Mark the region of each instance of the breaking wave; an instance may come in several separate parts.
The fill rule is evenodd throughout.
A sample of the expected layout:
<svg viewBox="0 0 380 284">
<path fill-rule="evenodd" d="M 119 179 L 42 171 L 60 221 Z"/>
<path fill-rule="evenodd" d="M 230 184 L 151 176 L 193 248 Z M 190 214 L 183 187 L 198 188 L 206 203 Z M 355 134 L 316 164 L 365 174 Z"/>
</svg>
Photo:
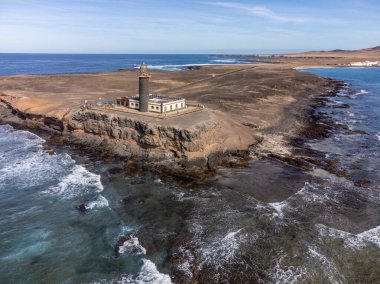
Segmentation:
<svg viewBox="0 0 380 284">
<path fill-rule="evenodd" d="M 155 264 L 151 261 L 147 259 L 142 259 L 143 264 L 137 276 L 129 275 L 122 275 L 117 279 L 107 280 L 103 280 L 92 282 L 92 284 L 128 284 L 173 284 L 168 274 L 164 274 L 159 272 Z"/>
<path fill-rule="evenodd" d="M 151 261 L 147 259 L 143 259 L 143 265 L 140 271 L 138 276 L 134 279 L 135 283 L 141 284 L 146 283 L 146 284 L 150 283 L 153 284 L 157 283 L 164 284 L 168 284 L 172 283 L 172 282 L 169 276 L 158 271 L 156 265 Z"/>
<path fill-rule="evenodd" d="M 215 263 L 222 266 L 224 262 L 225 263 L 229 263 L 235 256 L 236 251 L 237 252 L 239 248 L 241 243 L 243 243 L 243 239 L 247 236 L 239 233 L 243 230 L 239 229 L 240 230 L 230 232 L 223 237 L 214 241 L 214 242 L 207 246 L 202 246 L 202 255 L 205 263 Z"/>
<path fill-rule="evenodd" d="M 354 249 L 358 249 L 362 248 L 370 243 L 371 243 L 380 247 L 380 226 L 371 229 L 358 234 L 354 234 L 333 228 L 321 224 L 317 224 L 316 227 L 320 235 L 321 236 L 341 239 L 344 241 L 344 245 L 349 248 Z"/>
<path fill-rule="evenodd" d="M 217 60 L 212 60 L 213 62 L 222 63 L 238 63 L 239 61 L 235 59 L 215 59 Z"/>
<path fill-rule="evenodd" d="M 70 173 L 66 176 L 62 178 L 58 185 L 49 187 L 50 188 L 41 193 L 51 193 L 59 195 L 64 198 L 71 198 L 76 196 L 90 193 L 99 192 L 103 191 L 103 186 L 100 180 L 100 176 L 90 172 L 83 167 L 79 165 L 75 165 L 72 169 Z"/>
<path fill-rule="evenodd" d="M 312 184 L 308 182 L 307 181 L 303 187 L 300 190 L 289 197 L 285 201 L 277 202 L 267 203 L 273 210 L 274 208 L 274 213 L 273 213 L 275 217 L 283 218 L 287 210 L 292 210 L 292 201 L 300 198 L 303 200 L 303 204 L 317 203 L 320 204 L 329 199 L 326 193 L 321 194 L 316 190 L 318 189 L 317 185 Z"/>
<path fill-rule="evenodd" d="M 367 91 L 363 89 L 362 89 L 356 93 L 354 94 L 359 95 L 364 94 L 368 94 L 368 91 Z"/>
<path fill-rule="evenodd" d="M 99 195 L 98 199 L 94 201 L 89 202 L 85 204 L 87 210 L 88 209 L 92 209 L 97 208 L 108 207 L 109 205 L 109 203 L 107 199 L 101 195 Z"/>
<path fill-rule="evenodd" d="M 123 245 L 118 248 L 118 253 L 122 254 L 127 253 L 137 255 L 144 255 L 146 254 L 146 250 L 139 242 L 138 238 L 132 235 L 128 240 L 123 243 Z"/>
<path fill-rule="evenodd" d="M 75 161 L 66 153 L 58 154 L 50 154 L 44 151 L 43 145 L 46 141 L 38 136 L 27 131 L 17 130 L 8 125 L 0 126 L 0 145 L 2 152 L 0 155 L 0 186 L 2 185 L 6 188 L 29 189 L 33 187 L 43 195 L 54 194 L 66 199 L 88 194 L 97 194 L 103 190 L 100 176 L 90 172 L 81 165 L 76 165 Z M 89 201 L 85 206 L 90 209 L 108 206 L 108 200 L 100 195 L 95 197 L 95 201 Z"/>
<path fill-rule="evenodd" d="M 278 284 L 287 283 L 296 283 L 304 278 L 308 273 L 306 268 L 301 266 L 296 267 L 294 266 L 283 266 L 282 263 L 283 257 L 279 257 L 277 261 L 276 260 L 276 265 L 271 269 L 270 269 L 269 273 L 274 282 L 274 283 Z"/>
<path fill-rule="evenodd" d="M 152 70 L 171 71 L 180 71 L 188 69 L 188 67 L 192 67 L 211 66 L 220 66 L 228 64 L 228 65 L 239 64 L 255 64 L 253 63 L 246 62 L 242 62 L 235 60 L 213 60 L 212 62 L 208 63 L 200 63 L 188 64 L 168 65 L 148 65 L 148 68 Z M 137 69 L 140 67 L 136 65 L 134 68 Z"/>
</svg>

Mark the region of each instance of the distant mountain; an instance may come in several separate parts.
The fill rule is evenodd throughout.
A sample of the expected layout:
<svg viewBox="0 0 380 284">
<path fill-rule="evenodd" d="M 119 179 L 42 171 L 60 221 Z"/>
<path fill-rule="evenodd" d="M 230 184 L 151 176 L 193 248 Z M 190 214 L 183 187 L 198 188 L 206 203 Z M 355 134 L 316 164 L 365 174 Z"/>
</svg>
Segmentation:
<svg viewBox="0 0 380 284">
<path fill-rule="evenodd" d="M 378 46 L 371 48 L 367 48 L 356 50 L 348 50 L 338 49 L 327 51 L 322 51 L 325 52 L 339 52 L 337 53 L 342 52 L 352 52 L 369 51 L 375 51 L 380 50 L 380 46 Z"/>
<path fill-rule="evenodd" d="M 378 46 L 371 48 L 367 48 L 356 50 L 350 50 L 336 49 L 328 51 L 318 51 L 321 52 L 339 52 L 337 53 L 342 52 L 348 52 L 365 51 L 373 51 L 380 50 L 380 46 Z"/>
</svg>

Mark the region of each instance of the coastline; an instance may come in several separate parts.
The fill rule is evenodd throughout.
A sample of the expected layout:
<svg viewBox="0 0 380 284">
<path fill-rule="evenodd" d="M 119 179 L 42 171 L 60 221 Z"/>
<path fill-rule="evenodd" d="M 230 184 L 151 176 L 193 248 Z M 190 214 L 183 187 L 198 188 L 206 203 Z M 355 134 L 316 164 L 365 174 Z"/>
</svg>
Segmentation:
<svg viewBox="0 0 380 284">
<path fill-rule="evenodd" d="M 8 101 L 8 111 L 4 111 L 3 107 L 2 123 L 8 123 L 34 131 L 44 131 L 44 135 L 48 135 L 48 143 L 74 146 L 78 150 L 84 153 L 94 153 L 102 159 L 115 158 L 121 160 L 127 173 L 134 174 L 150 171 L 166 178 L 170 182 L 193 185 L 199 183 L 205 178 L 215 173 L 219 167 L 227 167 L 244 166 L 252 159 L 259 157 L 272 157 L 291 165 L 305 169 L 310 167 L 310 163 L 306 162 L 300 157 L 294 157 L 294 146 L 291 141 L 302 139 L 300 130 L 307 127 L 309 120 L 305 115 L 310 114 L 315 105 L 315 98 L 322 93 L 330 94 L 336 92 L 339 85 L 335 80 L 318 79 L 313 75 L 307 75 L 308 80 L 318 82 L 319 87 L 302 89 L 295 99 L 285 99 L 284 102 L 271 91 L 264 97 L 264 108 L 269 104 L 265 100 L 269 100 L 272 109 L 272 101 L 280 107 L 281 115 L 275 114 L 276 124 L 266 119 L 264 127 L 251 120 L 255 114 L 261 121 L 266 114 L 259 115 L 249 111 L 245 113 L 246 118 L 242 121 L 240 112 L 245 109 L 238 105 L 240 114 L 230 113 L 227 121 L 225 115 L 220 115 L 220 110 L 211 108 L 210 112 L 214 122 L 204 124 L 201 128 L 206 130 L 199 134 L 190 134 L 189 140 L 178 143 L 183 138 L 174 138 L 172 146 L 161 145 L 160 141 L 168 139 L 161 136 L 169 130 L 161 131 L 162 127 L 154 128 L 149 122 L 145 129 L 135 141 L 123 138 L 110 133 L 108 122 L 109 118 L 105 121 L 94 120 L 91 126 L 83 126 L 73 122 L 72 117 L 82 112 L 73 110 L 68 116 L 48 113 L 28 112 L 28 108 L 17 108 L 18 98 L 14 99 L 15 103 Z M 241 66 L 217 66 L 212 67 L 203 67 L 197 71 L 210 69 L 221 72 L 223 79 L 233 83 L 236 75 L 228 79 L 230 73 L 241 72 Z M 261 68 L 260 73 L 268 72 L 272 75 L 273 69 L 269 66 L 254 66 L 245 66 L 245 68 Z M 125 143 L 136 144 L 136 141 L 139 147 L 125 149 Z M 305 74 L 295 70 L 294 78 L 297 80 Z M 288 85 L 285 85 L 283 91 L 286 98 L 292 90 L 288 90 Z M 153 137 L 146 139 L 147 133 L 158 133 L 157 139 Z M 277 71 L 286 76 L 292 71 L 286 69 Z M 256 109 L 261 108 L 256 104 L 261 102 L 260 95 L 259 100 L 253 99 Z M 215 141 L 213 147 L 208 147 L 205 141 Z M 187 147 L 189 141 L 193 144 L 194 151 Z M 161 74 L 170 76 L 174 72 L 160 72 Z M 189 90 L 188 84 L 185 84 L 182 93 Z M 236 134 L 231 134 L 231 123 Z M 195 71 L 179 71 L 183 74 Z M 135 129 L 139 129 L 140 122 L 136 124 Z M 214 100 L 205 102 L 214 105 Z M 231 135 L 234 139 L 224 140 Z M 190 88 L 198 84 L 196 80 Z M 244 72 L 253 72 L 244 68 Z M 1 100 L 5 101 L 3 92 Z M 103 76 L 110 73 L 97 74 Z M 247 133 L 241 137 L 242 131 Z M 233 70 L 227 72 L 224 68 Z M 124 71 L 128 73 L 135 73 L 132 71 Z M 95 76 L 88 74 L 84 76 Z M 274 98 L 270 99 L 273 94 Z"/>
<path fill-rule="evenodd" d="M 331 145 L 335 136 L 343 134 L 348 139 L 369 135 L 328 114 L 335 112 L 349 113 L 351 104 L 356 101 L 349 98 L 342 104 L 343 96 L 357 93 L 359 89 L 350 89 L 347 82 L 334 79 L 325 79 L 284 66 L 259 66 L 249 70 L 236 70 L 215 81 L 198 81 L 200 75 L 194 74 L 190 81 L 188 77 L 193 71 L 177 74 L 163 72 L 158 81 L 175 87 L 174 91 L 207 105 L 210 114 L 215 120 L 232 123 L 228 129 L 237 128 L 237 133 L 248 130 L 258 138 L 257 143 L 238 155 L 230 156 L 227 148 L 214 158 L 215 170 L 198 167 L 198 172 L 184 166 L 176 169 L 180 156 L 166 156 L 167 167 L 150 162 L 148 152 L 158 154 L 156 142 L 162 141 L 163 151 L 172 153 L 168 140 L 171 127 L 159 130 L 155 124 L 119 117 L 110 119 L 112 112 L 96 115 L 95 111 L 83 112 L 75 111 L 58 119 L 48 108 L 41 109 L 41 93 L 35 94 L 35 90 L 13 89 L 14 94 L 19 92 L 23 94 L 21 102 L 16 99 L 12 104 L 16 109 L 0 108 L 1 117 L 41 136 L 47 141 L 47 153 L 68 153 L 81 165 L 98 176 L 104 189 L 102 194 L 109 205 L 108 210 L 90 207 L 94 200 L 82 196 L 64 207 L 64 211 L 83 220 L 98 213 L 101 220 L 111 207 L 127 226 L 139 225 L 137 229 L 117 230 L 105 249 L 115 251 L 117 259 L 135 257 L 134 253 L 144 251 L 143 257 L 154 263 L 157 273 L 165 273 L 175 283 L 199 282 L 212 283 L 222 279 L 255 282 L 290 278 L 287 268 L 291 265 L 308 273 L 305 279 L 315 280 L 315 271 L 321 271 L 318 280 L 325 282 L 329 279 L 362 279 L 368 275 L 360 267 L 371 269 L 377 265 L 370 260 L 378 257 L 380 251 L 372 249 L 378 240 L 378 201 L 371 200 L 375 192 L 367 176 L 353 176 L 340 164 L 339 157 L 327 155 L 325 151 L 314 147 L 309 144 L 327 141 Z M 127 122 L 135 130 L 150 134 L 141 140 L 151 145 L 133 157 L 117 157 L 105 150 L 114 143 L 139 145 L 140 140 L 126 140 L 119 132 L 113 133 L 111 129 L 122 129 Z M 178 145 L 189 147 L 184 140 L 186 132 L 178 131 L 181 121 L 168 123 L 176 129 Z M 362 266 L 347 267 L 341 260 L 358 256 L 365 262 Z M 30 88 L 42 81 L 43 76 L 29 81 L 13 78 L 19 86 Z M 320 255 L 329 261 L 330 266 L 319 269 Z M 96 74 L 96 81 L 112 78 L 115 74 Z M 83 76 L 69 76 L 67 86 L 75 86 L 76 80 Z M 204 68 L 196 71 L 202 75 L 213 73 L 215 69 Z M 328 267 L 334 267 L 338 272 L 334 278 L 329 278 Z M 55 85 L 62 76 L 46 76 Z M 80 143 L 71 143 L 68 137 L 74 133 Z M 121 76 L 131 76 L 131 81 L 135 80 L 132 71 L 125 71 Z M 158 140 L 153 139 L 152 132 L 163 132 Z M 236 95 L 226 101 L 222 96 L 227 93 Z M 241 105 L 232 99 L 247 100 L 247 105 Z M 37 106 L 28 103 L 28 97 L 36 99 Z M 355 242 L 352 251 L 345 244 L 349 242 Z M 249 267 L 241 274 L 241 263 Z M 219 66 L 216 71 L 225 74 L 226 70 Z M 376 270 L 369 279 L 376 279 L 378 274 Z M 300 274 L 296 271 L 290 276 L 296 279 Z M 182 86 L 178 82 L 175 76 L 180 76 Z M 208 142 L 216 137 L 201 139 Z M 204 89 L 212 90 L 212 97 Z M 108 222 L 105 227 L 112 227 L 112 222 Z M 7 81 L 8 88 L 15 86 Z M 48 98 L 54 95 L 49 89 Z M 126 254 L 119 253 L 128 247 Z M 327 243 L 332 249 L 325 250 Z M 98 240 L 99 229 L 95 227 Z M 235 88 L 244 91 L 235 93 Z M 302 265 L 297 259 L 302 256 Z M 226 163 L 217 165 L 218 160 Z M 53 101 L 59 107 L 60 101 Z"/>
</svg>

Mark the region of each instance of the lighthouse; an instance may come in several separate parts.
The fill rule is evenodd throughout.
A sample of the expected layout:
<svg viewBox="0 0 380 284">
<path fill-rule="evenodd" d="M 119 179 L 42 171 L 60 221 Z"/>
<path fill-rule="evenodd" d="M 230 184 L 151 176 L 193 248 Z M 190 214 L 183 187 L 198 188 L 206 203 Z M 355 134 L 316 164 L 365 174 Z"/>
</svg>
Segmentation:
<svg viewBox="0 0 380 284">
<path fill-rule="evenodd" d="M 150 74 L 148 70 L 148 66 L 144 63 L 140 65 L 139 80 L 139 110 L 142 112 L 148 112 L 149 110 L 149 84 Z"/>
<path fill-rule="evenodd" d="M 121 98 L 115 98 L 116 105 L 121 106 L 125 106 L 129 109 L 138 110 L 146 115 L 148 112 L 157 114 L 160 113 L 174 113 L 179 114 L 180 110 L 184 110 L 187 108 L 185 99 L 180 97 L 174 96 L 168 96 L 157 94 L 150 94 L 149 86 L 149 82 L 151 75 L 148 70 L 147 64 L 143 63 L 140 67 L 138 75 L 139 79 L 139 94 L 131 97 Z"/>
</svg>

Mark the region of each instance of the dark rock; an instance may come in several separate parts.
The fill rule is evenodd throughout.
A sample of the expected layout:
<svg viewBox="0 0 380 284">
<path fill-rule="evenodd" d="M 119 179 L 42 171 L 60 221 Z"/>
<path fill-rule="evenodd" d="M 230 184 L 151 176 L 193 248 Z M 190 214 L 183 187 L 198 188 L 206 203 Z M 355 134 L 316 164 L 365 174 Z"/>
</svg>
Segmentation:
<svg viewBox="0 0 380 284">
<path fill-rule="evenodd" d="M 322 164 L 323 169 L 340 177 L 348 177 L 346 171 L 340 168 L 339 161 L 337 160 L 325 160 L 323 166 Z"/>
<path fill-rule="evenodd" d="M 82 213 L 86 213 L 88 209 L 84 203 L 80 204 L 75 207 L 78 211 Z"/>
<path fill-rule="evenodd" d="M 125 242 L 131 239 L 131 236 L 127 235 L 129 236 L 121 236 L 118 240 L 114 247 L 114 251 L 117 253 L 119 253 L 119 248 L 124 245 Z"/>
<path fill-rule="evenodd" d="M 337 105 L 333 105 L 333 108 L 341 108 L 344 109 L 349 108 L 351 107 L 347 104 L 341 104 Z"/>
<path fill-rule="evenodd" d="M 366 178 L 361 179 L 357 180 L 354 182 L 355 186 L 361 187 L 370 185 L 371 183 L 372 185 L 372 181 Z"/>
<path fill-rule="evenodd" d="M 219 166 L 222 164 L 223 159 L 225 155 L 221 152 L 213 152 L 215 153 L 211 153 L 208 157 L 207 164 L 207 166 L 209 170 L 214 170 Z"/>
<path fill-rule="evenodd" d="M 348 125 L 339 123 L 335 123 L 335 127 L 338 129 L 349 130 L 349 129 Z"/>
<path fill-rule="evenodd" d="M 243 122 L 242 125 L 255 129 L 258 129 L 260 127 L 255 124 L 247 122 Z"/>
<path fill-rule="evenodd" d="M 272 153 L 268 155 L 270 156 L 269 157 L 279 160 L 289 165 L 308 171 L 312 169 L 312 165 L 306 159 L 297 157 L 285 156 L 280 155 Z"/>
<path fill-rule="evenodd" d="M 124 166 L 124 170 L 126 174 L 134 176 L 139 176 L 143 174 L 144 170 L 144 163 L 143 161 L 139 161 L 129 160 Z"/>
<path fill-rule="evenodd" d="M 200 70 L 201 68 L 201 66 L 187 66 L 187 69 L 190 70 Z"/>
<path fill-rule="evenodd" d="M 350 130 L 346 132 L 343 134 L 350 135 L 364 135 L 369 134 L 365 131 L 361 130 Z"/>
<path fill-rule="evenodd" d="M 132 185 L 144 184 L 144 181 L 142 179 L 138 178 L 133 178 L 130 183 Z"/>
<path fill-rule="evenodd" d="M 109 175 L 110 174 L 113 175 L 120 174 L 124 172 L 124 169 L 120 167 L 115 167 L 108 170 Z"/>
</svg>

